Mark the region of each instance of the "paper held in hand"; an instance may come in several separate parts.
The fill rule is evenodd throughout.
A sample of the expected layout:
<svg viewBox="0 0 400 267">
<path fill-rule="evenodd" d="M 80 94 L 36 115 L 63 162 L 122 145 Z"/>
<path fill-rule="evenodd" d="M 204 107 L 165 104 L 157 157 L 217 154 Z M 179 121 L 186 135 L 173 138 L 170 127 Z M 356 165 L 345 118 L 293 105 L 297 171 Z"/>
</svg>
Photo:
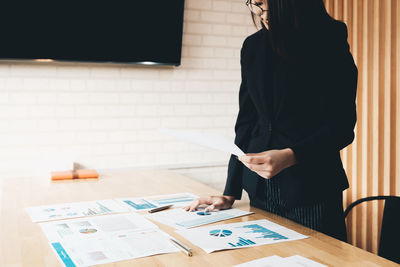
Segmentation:
<svg viewBox="0 0 400 267">
<path fill-rule="evenodd" d="M 194 131 L 184 130 L 178 130 L 172 129 L 164 128 L 159 131 L 169 134 L 176 137 L 192 143 L 229 153 L 237 156 L 241 156 L 245 154 L 236 144 L 227 138 L 223 136 L 215 134 L 207 133 L 203 133 Z"/>
</svg>

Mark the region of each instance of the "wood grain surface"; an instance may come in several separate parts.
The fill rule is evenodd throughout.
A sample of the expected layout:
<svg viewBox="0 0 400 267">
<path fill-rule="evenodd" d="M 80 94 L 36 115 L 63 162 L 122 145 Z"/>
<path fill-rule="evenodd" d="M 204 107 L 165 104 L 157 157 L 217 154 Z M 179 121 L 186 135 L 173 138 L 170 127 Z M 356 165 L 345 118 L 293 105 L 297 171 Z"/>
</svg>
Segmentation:
<svg viewBox="0 0 400 267">
<path fill-rule="evenodd" d="M 198 195 L 221 194 L 218 191 L 184 176 L 171 171 L 162 170 L 101 173 L 99 179 L 92 179 L 65 181 L 50 181 L 50 177 L 31 179 L 27 178 L 15 179 L 0 179 L 0 266 L 4 267 L 29 266 L 61 266 L 56 256 L 49 246 L 47 239 L 37 223 L 32 223 L 24 207 L 57 204 L 69 202 L 87 201 L 112 198 L 129 197 L 186 192 Z M 284 257 L 298 254 L 329 266 L 397 266 L 396 264 L 370 253 L 317 232 L 275 215 L 250 207 L 247 202 L 237 201 L 233 207 L 255 212 L 254 215 L 238 218 L 216 223 L 228 223 L 261 219 L 265 218 L 311 237 L 306 239 L 250 248 L 223 251 L 206 254 L 203 250 L 184 239 L 179 235 L 175 233 L 173 228 L 160 224 L 160 228 L 190 246 L 193 250 L 194 256 L 190 258 L 180 252 L 118 262 L 104 266 L 230 266 L 263 257 L 277 255 Z"/>
</svg>

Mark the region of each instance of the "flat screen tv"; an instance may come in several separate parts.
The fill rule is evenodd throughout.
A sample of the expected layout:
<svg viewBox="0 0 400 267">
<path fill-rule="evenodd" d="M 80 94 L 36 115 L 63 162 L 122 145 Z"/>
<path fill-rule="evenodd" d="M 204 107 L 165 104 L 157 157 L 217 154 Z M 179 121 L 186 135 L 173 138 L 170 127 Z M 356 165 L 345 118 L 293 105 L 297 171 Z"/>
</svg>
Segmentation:
<svg viewBox="0 0 400 267">
<path fill-rule="evenodd" d="M 27 1 L 9 0 L 0 2 L 0 9 L 2 14 L 0 18 L 0 59 L 15 60 L 25 59 L 32 60 L 49 60 L 83 62 L 105 62 L 151 64 L 180 65 L 182 42 L 184 0 L 134 0 L 92 1 L 88 0 L 74 1 L 59 0 L 49 1 Z"/>
</svg>

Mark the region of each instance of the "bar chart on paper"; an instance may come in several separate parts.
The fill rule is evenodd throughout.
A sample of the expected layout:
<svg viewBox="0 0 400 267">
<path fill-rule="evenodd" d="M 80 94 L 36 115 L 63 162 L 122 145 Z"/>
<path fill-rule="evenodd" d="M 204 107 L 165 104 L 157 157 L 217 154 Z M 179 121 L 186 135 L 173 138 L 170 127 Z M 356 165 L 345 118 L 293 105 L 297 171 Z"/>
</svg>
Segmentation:
<svg viewBox="0 0 400 267">
<path fill-rule="evenodd" d="M 92 201 L 85 202 L 81 202 L 67 203 L 51 205 L 31 207 L 27 207 L 26 209 L 30 217 L 33 222 L 39 222 L 56 220 L 77 218 L 80 217 L 86 217 L 98 215 L 111 214 L 118 213 L 129 212 L 129 209 L 121 205 L 117 202 L 111 199 L 104 200 Z"/>
<path fill-rule="evenodd" d="M 161 206 L 172 205 L 175 207 L 183 207 L 188 205 L 194 200 L 198 198 L 198 196 L 188 193 L 178 193 L 176 194 L 163 195 L 151 196 L 147 196 L 138 198 L 138 197 L 119 198 L 115 199 L 120 203 L 121 203 L 125 206 L 128 206 L 131 210 L 138 211 L 143 211 L 159 207 Z"/>
<path fill-rule="evenodd" d="M 230 242 L 228 244 L 232 246 L 233 247 L 247 246 L 256 244 L 256 243 L 249 239 L 245 239 L 241 237 L 238 237 L 239 241 L 236 243 L 235 244 Z"/>
<path fill-rule="evenodd" d="M 241 228 L 245 229 L 249 229 L 250 231 L 245 232 L 247 233 L 258 234 L 260 235 L 255 238 L 269 238 L 274 240 L 278 240 L 287 239 L 289 238 L 278 233 L 264 227 L 258 224 L 252 224 L 250 225 L 245 225 Z"/>
<path fill-rule="evenodd" d="M 113 211 L 111 210 L 105 206 L 98 202 L 95 202 L 95 206 L 87 209 L 87 210 L 82 213 L 86 216 L 98 215 L 103 214 L 110 213 Z"/>
<path fill-rule="evenodd" d="M 289 238 L 278 233 L 264 227 L 258 224 L 252 224 L 250 225 L 245 225 L 240 228 L 246 229 L 244 230 L 248 229 L 251 231 L 247 231 L 244 233 L 248 233 L 256 235 L 258 234 L 259 235 L 254 237 L 256 238 L 260 238 L 276 240 L 282 240 L 287 239 Z M 232 247 L 236 247 L 252 245 L 256 244 L 255 242 L 249 239 L 245 239 L 245 238 L 239 236 L 238 238 L 238 242 L 234 243 L 229 243 Z"/>
<path fill-rule="evenodd" d="M 131 200 L 124 200 L 125 203 L 137 210 L 145 210 L 150 209 L 158 207 L 157 206 L 143 199 L 140 199 L 142 200 L 136 202 L 136 203 Z"/>
<path fill-rule="evenodd" d="M 174 204 L 176 207 L 178 203 L 183 203 L 187 204 L 190 203 L 198 197 L 191 194 L 183 193 L 184 194 L 180 194 L 163 196 L 148 198 L 151 201 L 161 206 L 166 205 Z"/>
<path fill-rule="evenodd" d="M 226 249 L 232 249 L 255 246 L 270 244 L 287 241 L 292 241 L 300 239 L 307 238 L 307 236 L 302 235 L 294 231 L 264 219 L 264 220 L 251 221 L 213 226 L 176 231 L 181 235 L 204 250 L 208 253 L 215 251 Z"/>
</svg>

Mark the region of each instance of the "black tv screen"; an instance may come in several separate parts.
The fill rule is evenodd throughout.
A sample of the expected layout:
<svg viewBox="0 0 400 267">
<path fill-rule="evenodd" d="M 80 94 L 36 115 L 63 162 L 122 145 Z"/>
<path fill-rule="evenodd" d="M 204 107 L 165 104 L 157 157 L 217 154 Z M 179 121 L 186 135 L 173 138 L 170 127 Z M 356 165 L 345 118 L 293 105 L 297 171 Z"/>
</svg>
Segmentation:
<svg viewBox="0 0 400 267">
<path fill-rule="evenodd" d="M 48 59 L 66 61 L 133 63 L 180 65 L 181 56 L 184 0 L 135 0 L 91 1 L 87 0 L 75 1 L 27 1 L 9 0 L 0 2 L 1 13 L 0 20 L 0 59 Z"/>
</svg>

